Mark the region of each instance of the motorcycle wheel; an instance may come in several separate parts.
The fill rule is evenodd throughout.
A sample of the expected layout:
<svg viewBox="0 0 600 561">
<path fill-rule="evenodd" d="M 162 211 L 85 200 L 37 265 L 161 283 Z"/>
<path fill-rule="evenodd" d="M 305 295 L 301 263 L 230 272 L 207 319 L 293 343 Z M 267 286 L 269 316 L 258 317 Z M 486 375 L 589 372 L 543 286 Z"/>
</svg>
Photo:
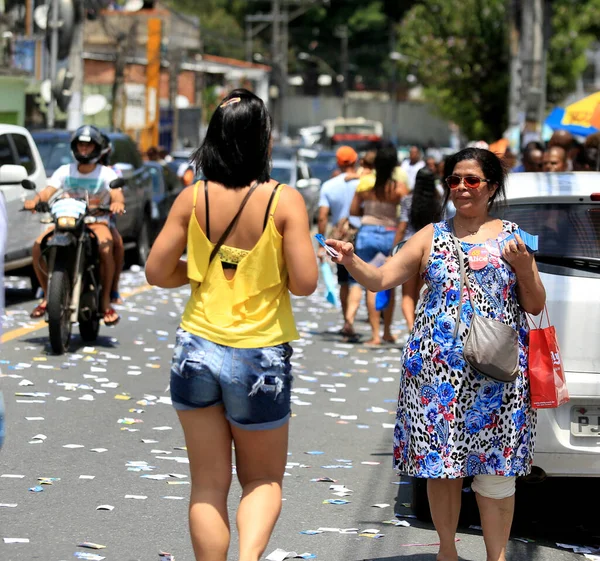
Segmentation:
<svg viewBox="0 0 600 561">
<path fill-rule="evenodd" d="M 80 300 L 79 329 L 81 337 L 84 342 L 94 342 L 98 336 L 100 325 L 100 318 L 98 315 L 98 299 L 97 294 L 91 291 L 87 291 L 81 295 Z"/>
<path fill-rule="evenodd" d="M 69 343 L 71 332 L 70 310 L 71 288 L 71 281 L 68 272 L 58 267 L 53 271 L 49 286 L 48 292 L 47 307 L 50 345 L 55 354 L 63 354 L 67 349 Z"/>
</svg>

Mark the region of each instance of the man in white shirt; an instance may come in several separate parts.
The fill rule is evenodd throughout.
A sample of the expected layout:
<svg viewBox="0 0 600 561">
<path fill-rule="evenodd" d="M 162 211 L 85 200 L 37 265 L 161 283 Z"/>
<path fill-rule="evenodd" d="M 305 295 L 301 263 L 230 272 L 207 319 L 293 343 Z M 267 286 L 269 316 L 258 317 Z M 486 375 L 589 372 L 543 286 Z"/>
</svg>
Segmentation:
<svg viewBox="0 0 600 561">
<path fill-rule="evenodd" d="M 409 153 L 409 158 L 403 161 L 401 165 L 402 169 L 404 169 L 408 177 L 408 187 L 411 192 L 414 188 L 417 172 L 426 165 L 422 158 L 420 149 L 416 146 L 411 146 Z"/>
<path fill-rule="evenodd" d="M 76 131 L 71 142 L 71 149 L 77 162 L 59 167 L 48 181 L 48 186 L 32 199 L 25 202 L 24 208 L 33 211 L 39 202 L 48 202 L 57 192 L 62 191 L 65 196 L 86 199 L 90 208 L 101 206 L 110 207 L 110 213 L 119 214 L 124 212 L 124 197 L 121 189 L 110 189 L 110 183 L 119 177 L 112 169 L 98 163 L 102 156 L 104 141 L 100 132 L 95 127 L 85 125 Z M 100 272 L 102 287 L 102 309 L 105 325 L 114 325 L 120 320 L 119 316 L 111 306 L 110 296 L 115 268 L 113 249 L 113 240 L 110 228 L 110 214 L 108 213 L 87 226 L 95 233 L 100 251 Z M 34 271 L 46 296 L 48 292 L 48 278 L 42 254 L 41 245 L 51 229 L 35 241 L 32 254 Z M 46 297 L 31 313 L 31 318 L 39 318 L 45 316 L 47 305 Z"/>
</svg>

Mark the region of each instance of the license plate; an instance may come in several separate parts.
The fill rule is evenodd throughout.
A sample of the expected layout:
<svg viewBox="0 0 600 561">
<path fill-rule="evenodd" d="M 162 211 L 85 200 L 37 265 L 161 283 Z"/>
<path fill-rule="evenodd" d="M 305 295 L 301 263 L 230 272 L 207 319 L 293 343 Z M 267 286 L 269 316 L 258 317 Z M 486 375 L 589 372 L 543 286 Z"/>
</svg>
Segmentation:
<svg viewBox="0 0 600 561">
<path fill-rule="evenodd" d="M 571 434 L 578 437 L 589 437 L 600 438 L 600 407 L 596 406 L 589 407 L 587 406 L 576 406 L 571 408 Z"/>
</svg>

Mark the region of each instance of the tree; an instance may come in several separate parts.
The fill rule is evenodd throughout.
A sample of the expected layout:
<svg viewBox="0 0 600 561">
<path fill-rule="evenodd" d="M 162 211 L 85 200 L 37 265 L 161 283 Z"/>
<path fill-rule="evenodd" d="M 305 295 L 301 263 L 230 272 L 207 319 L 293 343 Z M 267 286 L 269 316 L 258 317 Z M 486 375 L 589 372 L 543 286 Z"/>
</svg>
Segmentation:
<svg viewBox="0 0 600 561">
<path fill-rule="evenodd" d="M 412 73 L 423 87 L 424 96 L 437 109 L 441 116 L 457 123 L 469 138 L 494 140 L 501 137 L 507 123 L 507 101 L 509 80 L 506 14 L 506 0 L 425 0 L 412 8 L 405 16 L 398 29 L 399 40 L 397 47 L 403 57 L 399 64 L 404 75 Z"/>
<path fill-rule="evenodd" d="M 548 101 L 552 104 L 561 104 L 566 96 L 574 91 L 576 85 L 576 81 L 586 68 L 587 64 L 586 51 L 600 34 L 600 0 L 553 0 L 552 5 L 552 31 L 549 48 L 547 80 L 548 84 Z"/>
</svg>

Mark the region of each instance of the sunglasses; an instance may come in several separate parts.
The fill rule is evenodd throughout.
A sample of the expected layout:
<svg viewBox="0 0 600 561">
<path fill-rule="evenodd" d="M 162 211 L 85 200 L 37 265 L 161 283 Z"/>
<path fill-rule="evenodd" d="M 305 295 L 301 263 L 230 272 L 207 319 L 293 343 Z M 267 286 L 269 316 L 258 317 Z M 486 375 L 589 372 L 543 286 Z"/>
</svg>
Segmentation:
<svg viewBox="0 0 600 561">
<path fill-rule="evenodd" d="M 455 189 L 459 187 L 462 182 L 465 187 L 471 189 L 478 189 L 482 182 L 490 182 L 487 179 L 472 175 L 462 177 L 454 175 L 450 175 L 452 176 L 447 177 L 445 181 L 447 185 L 450 189 Z"/>
</svg>

